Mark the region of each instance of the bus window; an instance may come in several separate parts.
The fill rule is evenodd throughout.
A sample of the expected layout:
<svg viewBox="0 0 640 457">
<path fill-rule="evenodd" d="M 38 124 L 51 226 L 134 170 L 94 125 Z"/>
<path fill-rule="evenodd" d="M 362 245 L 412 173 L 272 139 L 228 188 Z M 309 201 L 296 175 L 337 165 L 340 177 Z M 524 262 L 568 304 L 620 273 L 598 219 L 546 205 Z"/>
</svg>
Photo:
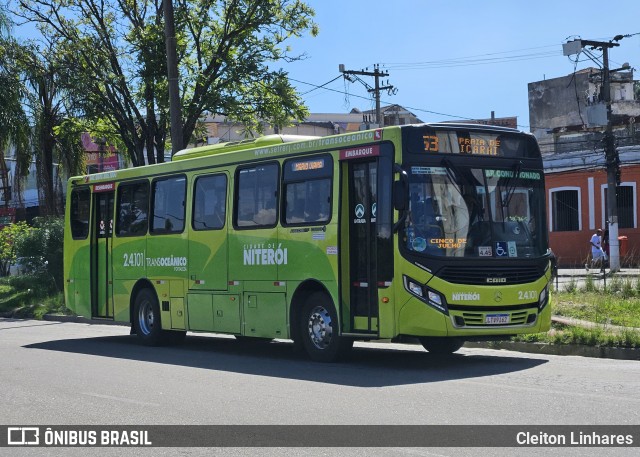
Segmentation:
<svg viewBox="0 0 640 457">
<path fill-rule="evenodd" d="M 152 185 L 153 199 L 153 216 L 151 220 L 150 231 L 153 234 L 158 234 L 179 233 L 183 231 L 185 218 L 185 207 L 186 179 L 184 176 L 155 180 Z"/>
<path fill-rule="evenodd" d="M 194 230 L 203 230 L 220 229 L 224 227 L 226 215 L 226 205 L 227 179 L 225 175 L 198 177 L 195 182 L 194 188 L 193 215 L 192 226 Z"/>
<path fill-rule="evenodd" d="M 140 236 L 146 234 L 148 224 L 149 188 L 148 181 L 131 184 L 121 184 L 118 189 L 116 232 L 118 236 Z"/>
<path fill-rule="evenodd" d="M 331 180 L 333 167 L 331 155 L 318 157 L 292 160 L 286 161 L 284 165 L 284 225 L 323 224 L 329 222 L 331 215 Z"/>
<path fill-rule="evenodd" d="M 297 183 L 285 184 L 285 199 L 286 203 L 285 214 L 285 223 L 289 225 L 302 224 L 325 223 L 329 221 L 330 217 L 331 183 L 330 179 L 319 180 Z"/>
<path fill-rule="evenodd" d="M 89 230 L 90 202 L 90 193 L 88 188 L 73 190 L 71 196 L 70 221 L 70 226 L 73 239 L 84 239 L 88 236 Z"/>
<path fill-rule="evenodd" d="M 239 169 L 238 178 L 235 213 L 234 215 L 236 226 L 240 228 L 273 227 L 277 222 L 276 200 L 278 185 L 278 164 L 269 164 L 251 168 Z"/>
</svg>

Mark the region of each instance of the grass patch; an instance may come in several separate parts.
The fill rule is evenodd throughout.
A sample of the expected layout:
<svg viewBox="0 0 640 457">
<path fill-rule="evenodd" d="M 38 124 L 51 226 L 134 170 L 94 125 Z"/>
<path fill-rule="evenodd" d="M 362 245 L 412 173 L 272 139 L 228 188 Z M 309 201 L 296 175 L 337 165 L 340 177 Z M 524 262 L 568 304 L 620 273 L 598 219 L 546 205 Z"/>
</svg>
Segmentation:
<svg viewBox="0 0 640 457">
<path fill-rule="evenodd" d="M 563 286 L 560 291 L 554 291 L 551 296 L 552 313 L 555 315 L 583 320 L 599 324 L 599 326 L 588 328 L 577 326 L 569 326 L 553 323 L 550 332 L 516 336 L 512 340 L 523 342 L 538 342 L 552 344 L 572 344 L 605 347 L 640 348 L 640 279 L 616 276 L 606 281 L 606 285 L 601 281 L 596 281 L 591 277 L 586 278 L 583 286 L 579 287 L 577 282 L 571 281 Z M 617 329 L 610 326 L 627 327 L 624 329 Z"/>
<path fill-rule="evenodd" d="M 63 294 L 48 287 L 52 282 L 43 282 L 41 277 L 25 275 L 23 276 L 15 276 L 0 278 L 0 314 L 6 317 L 42 319 L 45 314 L 63 314 L 67 315 L 71 314 L 64 304 Z"/>
<path fill-rule="evenodd" d="M 552 295 L 552 310 L 553 314 L 589 321 L 604 325 L 608 324 L 629 327 L 640 328 L 640 296 L 637 292 L 636 285 L 625 281 L 613 282 L 607 289 L 586 290 L 582 291 L 577 290 L 556 292 Z"/>
<path fill-rule="evenodd" d="M 546 333 L 541 333 L 525 335 L 519 335 L 512 338 L 512 341 L 525 342 L 534 342 L 561 345 L 567 345 L 571 344 L 601 347 L 636 348 L 640 348 L 640 330 L 628 329 L 620 331 L 613 331 L 604 327 L 588 328 L 573 326 L 565 326 L 553 323 L 553 329 Z"/>
</svg>

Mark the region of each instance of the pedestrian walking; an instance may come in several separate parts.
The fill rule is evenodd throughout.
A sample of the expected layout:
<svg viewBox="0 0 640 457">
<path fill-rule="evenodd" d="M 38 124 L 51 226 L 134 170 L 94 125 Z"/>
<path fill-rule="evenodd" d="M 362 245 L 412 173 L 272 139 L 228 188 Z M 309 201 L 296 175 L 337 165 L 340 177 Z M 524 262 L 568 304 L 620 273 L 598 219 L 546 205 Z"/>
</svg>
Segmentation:
<svg viewBox="0 0 640 457">
<path fill-rule="evenodd" d="M 602 241 L 603 229 L 597 229 L 596 233 L 593 234 L 590 240 L 591 252 L 591 268 L 597 267 L 604 271 L 604 262 L 606 258 L 606 255 L 602 247 Z M 585 263 L 585 268 L 588 272 L 590 267 L 589 263 Z"/>
</svg>

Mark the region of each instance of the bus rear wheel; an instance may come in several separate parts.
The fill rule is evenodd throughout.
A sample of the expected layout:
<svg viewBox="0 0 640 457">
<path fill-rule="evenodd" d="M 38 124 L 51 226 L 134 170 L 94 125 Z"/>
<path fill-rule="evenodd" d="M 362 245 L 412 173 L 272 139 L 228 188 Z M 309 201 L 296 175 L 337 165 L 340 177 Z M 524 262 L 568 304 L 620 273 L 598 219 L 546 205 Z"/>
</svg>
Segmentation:
<svg viewBox="0 0 640 457">
<path fill-rule="evenodd" d="M 306 352 L 312 360 L 322 362 L 332 362 L 342 359 L 350 350 L 353 344 L 353 340 L 340 336 L 339 332 L 337 314 L 331 299 L 324 293 L 315 292 L 311 294 L 307 299 L 300 314 L 299 329 L 299 337 Z"/>
<path fill-rule="evenodd" d="M 154 293 L 150 290 L 146 288 L 139 291 L 135 298 L 134 307 L 133 322 L 138 338 L 144 345 L 155 346 L 162 344 L 165 340 L 165 335 L 161 327 L 161 321 L 159 307 L 157 299 Z"/>
<path fill-rule="evenodd" d="M 464 340 L 460 338 L 450 337 L 420 337 L 419 339 L 423 347 L 430 353 L 437 355 L 448 355 L 453 353 L 460 349 L 464 345 Z"/>
</svg>

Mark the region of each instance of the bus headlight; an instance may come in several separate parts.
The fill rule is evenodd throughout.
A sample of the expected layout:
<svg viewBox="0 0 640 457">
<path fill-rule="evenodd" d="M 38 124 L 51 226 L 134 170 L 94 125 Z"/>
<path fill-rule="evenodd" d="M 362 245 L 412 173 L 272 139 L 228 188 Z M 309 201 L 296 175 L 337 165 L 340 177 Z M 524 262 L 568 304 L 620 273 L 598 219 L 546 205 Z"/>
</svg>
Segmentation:
<svg viewBox="0 0 640 457">
<path fill-rule="evenodd" d="M 425 297 L 424 289 L 420 283 L 414 280 L 407 276 L 404 276 L 404 288 L 406 289 L 414 295 L 424 301 Z"/>
<path fill-rule="evenodd" d="M 443 303 L 442 296 L 436 292 L 431 290 L 428 290 L 428 298 L 429 302 L 435 306 L 439 307 L 443 309 Z"/>
<path fill-rule="evenodd" d="M 548 292 L 548 286 L 545 286 L 545 287 L 541 292 L 539 296 L 539 310 L 542 311 L 542 310 L 548 303 L 548 297 L 549 299 Z"/>
<path fill-rule="evenodd" d="M 404 284 L 407 291 L 432 307 L 443 313 L 448 314 L 445 299 L 439 292 L 433 290 L 406 276 L 404 276 Z"/>
</svg>

